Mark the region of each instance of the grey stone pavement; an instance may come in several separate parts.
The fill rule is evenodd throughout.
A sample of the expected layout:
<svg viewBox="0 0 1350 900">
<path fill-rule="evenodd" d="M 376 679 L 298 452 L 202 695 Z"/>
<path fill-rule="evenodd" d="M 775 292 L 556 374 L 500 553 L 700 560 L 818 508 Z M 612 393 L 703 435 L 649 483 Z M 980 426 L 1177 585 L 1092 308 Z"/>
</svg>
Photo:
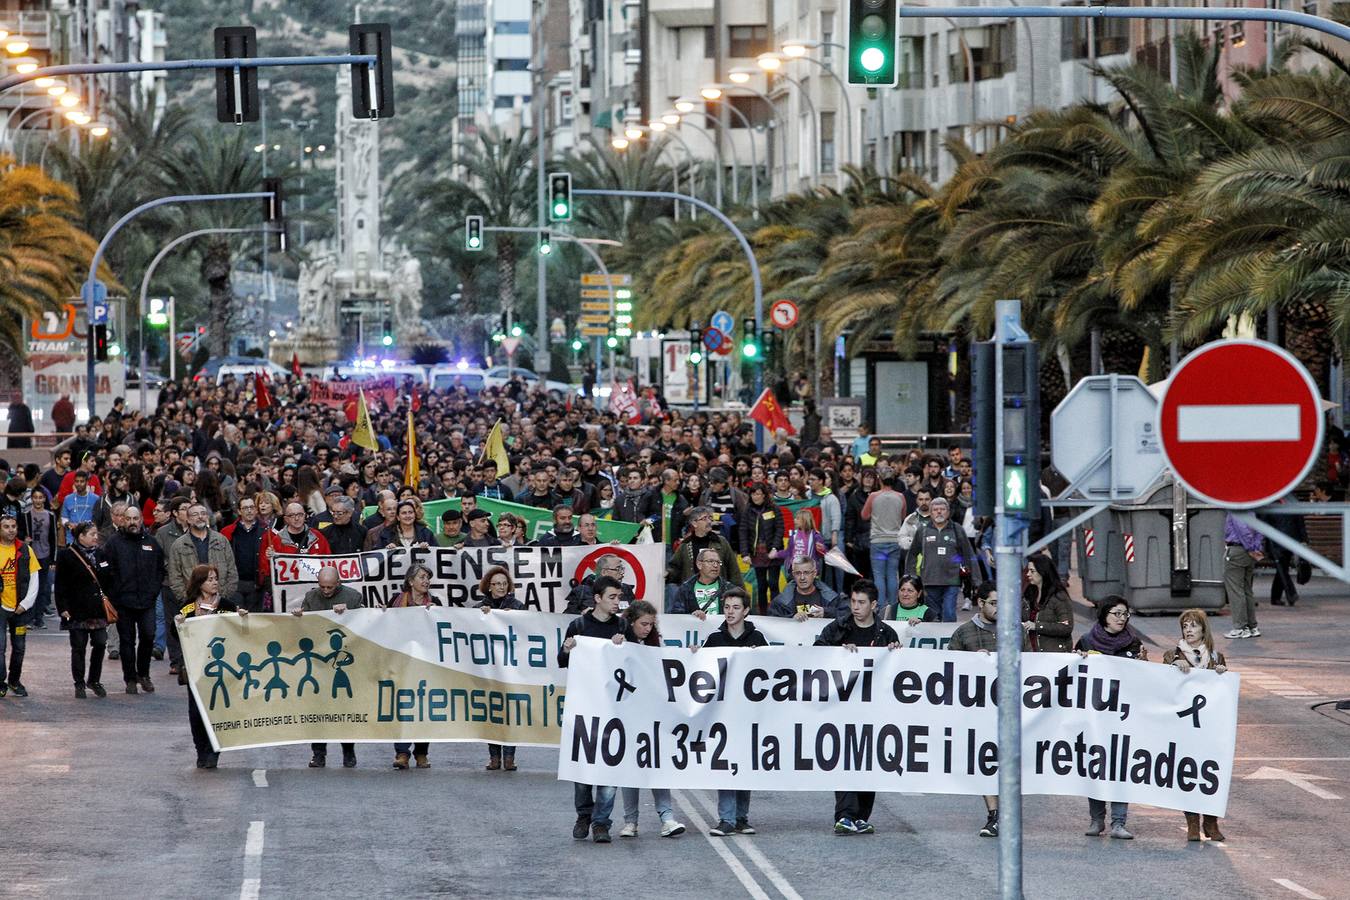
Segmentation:
<svg viewBox="0 0 1350 900">
<path fill-rule="evenodd" d="M 481 744 L 433 744 L 430 771 L 393 771 L 388 744 L 359 745 L 359 768 L 344 771 L 332 746 L 328 770 L 309 770 L 307 746 L 225 753 L 217 771 L 197 771 L 186 719 L 186 693 L 155 663 L 156 694 L 125 696 L 116 662 L 106 670 L 107 699 L 75 700 L 70 686 L 66 635 L 48 630 L 31 636 L 25 678 L 31 697 L 0 699 L 0 898 L 25 898 L 584 897 L 642 895 L 666 898 L 994 897 L 997 891 L 997 842 L 976 835 L 985 817 L 978 797 L 880 794 L 873 837 L 837 838 L 831 834 L 832 796 L 822 793 L 756 792 L 750 811 L 758 836 L 721 839 L 704 836 L 715 815 L 711 791 L 676 791 L 676 813 L 691 829 L 677 839 L 660 839 L 649 794 L 643 797 L 640 837 L 606 846 L 572 841 L 571 786 L 555 779 L 556 750 L 521 749 L 518 773 L 485 772 L 486 752 Z M 1350 653 L 1346 646 L 1347 588 L 1318 577 L 1295 609 L 1260 606 L 1261 639 L 1219 642 L 1244 678 L 1234 782 L 1223 844 L 1187 844 L 1181 813 L 1135 805 L 1129 812 L 1135 842 L 1085 838 L 1086 800 L 1036 796 L 1025 799 L 1025 893 L 1027 897 L 1349 898 L 1350 716 L 1333 712 L 1334 700 L 1350 697 Z M 1136 617 L 1134 624 L 1163 649 L 1174 641 L 1175 619 Z M 1262 767 L 1297 774 L 1303 780 L 1248 779 Z"/>
</svg>

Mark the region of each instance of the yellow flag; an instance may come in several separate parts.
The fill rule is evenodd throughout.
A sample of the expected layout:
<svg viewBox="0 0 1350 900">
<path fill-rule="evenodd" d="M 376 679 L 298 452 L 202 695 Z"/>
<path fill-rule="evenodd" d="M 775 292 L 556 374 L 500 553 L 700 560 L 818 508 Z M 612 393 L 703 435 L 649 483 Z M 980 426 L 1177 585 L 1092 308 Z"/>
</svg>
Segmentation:
<svg viewBox="0 0 1350 900">
<path fill-rule="evenodd" d="M 483 445 L 483 449 L 480 459 L 480 466 L 483 460 L 490 459 L 495 462 L 497 467 L 498 477 L 504 477 L 510 473 L 510 462 L 504 442 L 501 420 L 494 425 Z"/>
<path fill-rule="evenodd" d="M 416 442 L 413 415 L 411 408 L 408 413 L 407 440 L 408 459 L 405 469 L 405 484 L 416 488 L 420 482 L 420 462 L 416 450 Z"/>
<path fill-rule="evenodd" d="M 376 451 L 379 445 L 374 432 L 363 390 L 359 390 L 359 397 L 356 422 L 351 438 L 352 443 L 372 451 Z"/>
</svg>

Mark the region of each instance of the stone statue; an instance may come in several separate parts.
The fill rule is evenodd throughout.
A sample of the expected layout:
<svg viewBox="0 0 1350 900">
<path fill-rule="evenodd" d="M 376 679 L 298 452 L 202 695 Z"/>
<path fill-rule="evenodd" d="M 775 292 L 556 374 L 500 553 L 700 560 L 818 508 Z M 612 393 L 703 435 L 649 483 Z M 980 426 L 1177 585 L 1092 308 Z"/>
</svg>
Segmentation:
<svg viewBox="0 0 1350 900">
<path fill-rule="evenodd" d="M 298 308 L 301 334 L 307 336 L 315 335 L 330 336 L 334 334 L 337 326 L 335 305 L 333 293 L 333 277 L 336 267 L 336 257 L 328 252 L 300 265 L 298 280 Z"/>
<path fill-rule="evenodd" d="M 405 249 L 400 249 L 395 261 L 395 267 L 391 280 L 391 304 L 396 332 L 406 335 L 422 335 L 429 333 L 422 316 L 423 281 L 420 262 Z"/>
</svg>

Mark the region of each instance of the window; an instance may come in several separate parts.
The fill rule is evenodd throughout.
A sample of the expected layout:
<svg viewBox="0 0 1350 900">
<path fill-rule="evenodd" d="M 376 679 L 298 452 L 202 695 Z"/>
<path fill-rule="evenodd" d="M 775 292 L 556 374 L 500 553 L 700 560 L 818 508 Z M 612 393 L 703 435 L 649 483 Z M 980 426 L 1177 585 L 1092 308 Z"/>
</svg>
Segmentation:
<svg viewBox="0 0 1350 900">
<path fill-rule="evenodd" d="M 769 107 L 757 96 L 727 96 L 727 102 L 743 115 L 752 127 L 762 127 L 767 125 L 771 118 Z M 734 128 L 744 128 L 744 124 L 734 114 L 729 116 L 730 126 Z"/>
<path fill-rule="evenodd" d="M 899 168 L 913 172 L 923 176 L 927 176 L 927 157 L 925 140 L 926 136 L 924 131 L 902 131 L 900 135 L 900 141 Z"/>
<path fill-rule="evenodd" d="M 822 11 L 820 18 L 820 40 L 829 50 L 828 45 L 834 42 L 835 38 L 835 13 L 832 11 Z"/>
<path fill-rule="evenodd" d="M 1126 53 L 1129 47 L 1129 21 L 1124 19 L 1093 18 L 1090 23 L 1096 48 L 1091 47 L 1088 37 L 1089 21 L 1084 19 L 1062 20 L 1061 60 L 1090 59 L 1095 54 L 1096 58 Z M 1062 5 L 1071 6 L 1083 6 L 1082 0 L 1075 0 Z M 1113 1 L 1105 5 L 1129 5 Z"/>
<path fill-rule="evenodd" d="M 924 77 L 924 38 L 920 36 L 911 37 L 901 36 L 899 46 L 899 88 L 922 88 Z"/>
<path fill-rule="evenodd" d="M 527 71 L 529 66 L 529 60 L 524 58 L 498 58 L 496 61 L 496 67 L 497 71 Z"/>
<path fill-rule="evenodd" d="M 494 99 L 494 109 L 514 109 L 516 97 L 511 95 L 497 95 Z"/>
<path fill-rule="evenodd" d="M 836 143 L 835 139 L 836 117 L 835 112 L 821 112 L 819 118 L 820 140 L 819 160 L 822 173 L 831 173 L 835 171 L 836 161 Z"/>
<path fill-rule="evenodd" d="M 949 58 L 949 81 L 954 82 L 966 82 L 971 79 L 966 70 L 966 47 L 960 42 L 963 36 L 970 51 L 970 59 L 975 69 L 975 81 L 999 78 L 1015 70 L 1015 34 L 1011 23 L 952 31 Z"/>
<path fill-rule="evenodd" d="M 772 49 L 770 45 L 768 27 L 763 25 L 738 25 L 728 27 L 728 58 L 753 58 Z"/>
<path fill-rule="evenodd" d="M 573 95 L 571 91 L 561 91 L 559 94 L 559 118 L 562 124 L 570 124 L 573 120 L 574 111 L 573 108 Z"/>
<path fill-rule="evenodd" d="M 530 23 L 527 21 L 498 21 L 493 24 L 494 32 L 498 35 L 528 35 L 530 32 Z"/>
<path fill-rule="evenodd" d="M 707 26 L 703 27 L 704 47 L 703 57 L 706 59 L 714 59 L 716 56 L 716 35 L 714 26 Z"/>
</svg>

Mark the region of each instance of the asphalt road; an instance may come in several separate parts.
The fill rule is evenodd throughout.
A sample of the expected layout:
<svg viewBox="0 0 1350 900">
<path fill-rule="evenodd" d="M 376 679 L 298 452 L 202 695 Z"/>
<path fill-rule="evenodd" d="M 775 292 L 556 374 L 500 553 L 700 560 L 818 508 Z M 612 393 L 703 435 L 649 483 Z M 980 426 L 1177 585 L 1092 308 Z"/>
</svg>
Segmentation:
<svg viewBox="0 0 1350 900">
<path fill-rule="evenodd" d="M 328 770 L 308 770 L 308 747 L 287 747 L 225 753 L 218 771 L 197 771 L 187 724 L 185 694 L 156 662 L 154 696 L 122 694 L 119 664 L 106 664 L 107 699 L 73 699 L 65 634 L 47 631 L 31 636 L 25 678 L 31 697 L 0 699 L 0 752 L 5 774 L 0 792 L 0 897 L 473 897 L 591 897 L 644 894 L 665 898 L 994 897 L 997 889 L 997 842 L 976 836 L 984 818 L 980 799 L 883 793 L 878 800 L 874 837 L 837 838 L 831 834 L 832 796 L 816 793 L 756 792 L 750 811 L 758 836 L 720 839 L 704 836 L 716 815 L 711 791 L 676 791 L 676 814 L 691 830 L 677 839 L 661 839 L 649 795 L 643 796 L 640 837 L 606 846 L 573 841 L 571 786 L 555 779 L 556 750 L 521 749 L 516 773 L 485 772 L 486 750 L 477 744 L 433 745 L 431 771 L 393 771 L 387 744 L 359 745 L 359 768 L 344 771 L 334 745 Z M 1330 898 L 1349 897 L 1350 716 L 1332 711 L 1336 699 L 1350 697 L 1350 653 L 1344 644 L 1345 586 L 1317 578 L 1295 609 L 1260 607 L 1261 639 L 1220 642 L 1243 679 L 1237 759 L 1224 843 L 1187 844 L 1181 813 L 1135 805 L 1129 811 L 1133 842 L 1084 837 L 1086 800 L 1029 796 L 1026 810 L 1025 893 L 1030 898 L 1123 897 Z M 1133 623 L 1163 649 L 1174 640 L 1175 619 L 1137 617 Z"/>
</svg>

